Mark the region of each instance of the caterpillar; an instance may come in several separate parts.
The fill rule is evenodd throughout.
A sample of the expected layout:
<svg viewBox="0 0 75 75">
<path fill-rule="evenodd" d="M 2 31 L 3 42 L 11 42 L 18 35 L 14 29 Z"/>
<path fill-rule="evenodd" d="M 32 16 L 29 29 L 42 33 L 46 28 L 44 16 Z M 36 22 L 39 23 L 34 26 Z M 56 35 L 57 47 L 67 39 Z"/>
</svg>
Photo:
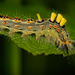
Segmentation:
<svg viewBox="0 0 75 75">
<path fill-rule="evenodd" d="M 28 36 L 32 34 L 35 34 L 36 36 L 35 40 L 36 39 L 37 41 L 40 37 L 41 39 L 41 36 L 45 37 L 47 41 L 48 42 L 53 44 L 54 43 L 58 48 L 64 50 L 62 49 L 66 49 L 66 50 L 68 54 L 68 50 L 73 50 L 71 49 L 75 50 L 74 46 L 75 48 L 75 43 L 70 39 L 69 35 L 66 30 L 65 27 L 65 23 L 68 21 L 59 13 L 57 16 L 56 13 L 52 12 L 51 15 L 51 17 L 46 19 L 42 19 L 40 16 L 40 14 L 37 14 L 37 18 L 39 18 L 37 20 L 31 19 L 23 19 L 15 17 L 16 18 L 12 18 L 5 15 L 0 15 L 0 29 L 8 29 L 9 30 L 8 34 L 11 35 L 13 33 L 17 32 L 21 32 L 22 33 L 21 37 L 24 38 L 22 37 Z"/>
</svg>

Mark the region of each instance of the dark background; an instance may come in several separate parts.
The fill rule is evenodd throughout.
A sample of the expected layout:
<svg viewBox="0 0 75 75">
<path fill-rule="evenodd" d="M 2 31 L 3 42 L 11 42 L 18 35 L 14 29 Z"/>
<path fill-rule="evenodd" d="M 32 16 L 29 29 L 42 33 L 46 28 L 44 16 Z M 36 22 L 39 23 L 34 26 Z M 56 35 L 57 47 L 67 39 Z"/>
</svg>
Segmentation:
<svg viewBox="0 0 75 75">
<path fill-rule="evenodd" d="M 17 47 L 17 46 L 13 41 L 12 42 L 10 38 L 3 35 L 0 35 L 0 75 L 74 75 L 75 73 L 75 55 L 72 55 L 68 57 L 63 57 L 63 55 L 50 55 L 46 56 L 43 54 L 35 56 L 34 56 L 30 53 L 29 53 L 26 51 Z M 75 1 L 73 0 L 0 0 L 0 5 L 1 3 L 0 7 L 2 7 L 2 5 L 6 5 L 4 4 L 8 3 L 6 4 L 13 5 L 11 6 L 16 8 L 19 5 L 23 7 L 34 6 L 34 7 L 38 6 L 39 8 L 39 6 L 44 7 L 48 10 L 50 9 L 54 11 L 61 12 L 63 14 L 67 14 L 68 17 L 70 14 L 70 18 L 72 19 L 68 19 L 73 22 L 71 24 L 73 25 L 74 24 L 75 12 Z"/>
</svg>

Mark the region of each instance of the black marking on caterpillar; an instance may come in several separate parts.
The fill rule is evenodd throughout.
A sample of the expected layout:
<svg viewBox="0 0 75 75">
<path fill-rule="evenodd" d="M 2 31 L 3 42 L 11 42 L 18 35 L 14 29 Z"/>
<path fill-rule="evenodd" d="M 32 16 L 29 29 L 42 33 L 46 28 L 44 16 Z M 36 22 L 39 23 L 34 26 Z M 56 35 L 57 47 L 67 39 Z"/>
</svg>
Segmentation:
<svg viewBox="0 0 75 75">
<path fill-rule="evenodd" d="M 66 49 L 66 50 L 68 54 L 68 50 L 74 49 L 73 50 L 75 49 L 74 46 L 75 48 L 75 43 L 71 41 L 67 32 L 65 28 L 65 25 L 64 24 L 66 23 L 66 19 L 62 17 L 64 16 L 60 15 L 62 14 L 58 14 L 56 19 L 55 21 L 56 14 L 54 12 L 51 14 L 51 18 L 45 19 L 41 19 L 40 15 L 38 14 L 37 13 L 38 20 L 28 19 L 23 20 L 19 18 L 15 17 L 17 18 L 11 18 L 7 16 L 3 15 L 2 17 L 0 14 L 0 31 L 1 29 L 5 29 L 9 30 L 9 34 L 8 32 L 9 35 L 13 33 L 17 33 L 15 32 L 19 33 L 18 32 L 22 34 L 21 37 L 25 37 L 26 36 L 35 34 L 36 36 L 36 40 L 40 38 L 42 36 L 44 36 L 47 40 L 48 42 L 55 43 L 56 46 L 61 49 Z"/>
</svg>

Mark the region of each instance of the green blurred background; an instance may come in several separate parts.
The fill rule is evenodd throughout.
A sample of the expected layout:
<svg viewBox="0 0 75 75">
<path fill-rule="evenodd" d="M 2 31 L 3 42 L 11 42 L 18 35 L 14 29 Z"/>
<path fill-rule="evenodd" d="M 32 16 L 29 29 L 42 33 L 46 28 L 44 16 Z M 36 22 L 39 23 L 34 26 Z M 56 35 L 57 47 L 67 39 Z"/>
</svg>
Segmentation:
<svg viewBox="0 0 75 75">
<path fill-rule="evenodd" d="M 30 53 L 29 53 L 26 51 L 17 47 L 17 46 L 10 38 L 3 35 L 0 35 L 0 75 L 50 75 L 48 74 L 53 75 L 63 75 L 61 74 L 68 75 L 66 74 L 70 75 L 74 75 L 72 74 L 75 73 L 75 55 L 72 55 L 68 57 L 64 57 L 61 55 L 51 55 L 45 56 L 44 54 L 40 55 L 34 56 Z M 50 16 L 51 11 L 59 12 L 63 14 L 67 19 L 68 21 L 67 26 L 66 26 L 69 33 L 71 37 L 71 39 L 75 40 L 75 25 L 74 27 L 75 23 L 75 0 L 0 0 L 0 14 L 5 14 L 11 16 L 9 17 L 14 17 L 16 16 L 22 18 L 32 18 L 36 19 L 36 17 L 35 13 L 39 12 L 43 18 L 51 17 Z"/>
</svg>

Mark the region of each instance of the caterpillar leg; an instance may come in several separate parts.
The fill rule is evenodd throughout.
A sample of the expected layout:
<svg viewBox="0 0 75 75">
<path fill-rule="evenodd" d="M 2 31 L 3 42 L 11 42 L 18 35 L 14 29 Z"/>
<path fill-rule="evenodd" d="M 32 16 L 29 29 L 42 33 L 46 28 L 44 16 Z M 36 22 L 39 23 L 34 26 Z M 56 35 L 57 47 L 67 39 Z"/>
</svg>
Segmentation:
<svg viewBox="0 0 75 75">
<path fill-rule="evenodd" d="M 7 33 L 10 35 L 16 32 L 20 32 L 20 30 L 15 29 L 11 28 L 13 29 L 10 28 L 9 30 L 11 30 Z"/>
<path fill-rule="evenodd" d="M 21 36 L 22 38 L 29 35 L 33 33 L 32 31 L 24 31 L 22 32 L 23 34 Z"/>
</svg>

